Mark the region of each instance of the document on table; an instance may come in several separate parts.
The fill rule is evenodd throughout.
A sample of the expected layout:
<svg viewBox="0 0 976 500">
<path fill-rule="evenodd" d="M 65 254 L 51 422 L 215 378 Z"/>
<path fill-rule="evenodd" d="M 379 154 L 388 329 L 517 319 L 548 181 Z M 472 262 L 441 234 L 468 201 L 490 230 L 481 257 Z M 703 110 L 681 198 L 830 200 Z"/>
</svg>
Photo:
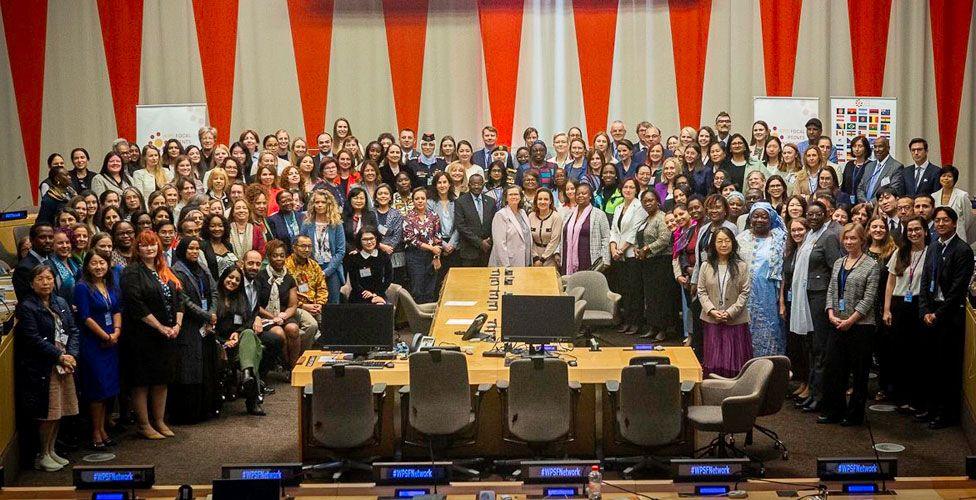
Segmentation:
<svg viewBox="0 0 976 500">
<path fill-rule="evenodd" d="M 469 325 L 473 322 L 473 318 L 453 318 L 447 320 L 446 325 Z"/>
<path fill-rule="evenodd" d="M 444 305 L 448 307 L 468 307 L 476 305 L 478 301 L 462 301 L 457 300 L 453 301 L 446 301 Z"/>
</svg>

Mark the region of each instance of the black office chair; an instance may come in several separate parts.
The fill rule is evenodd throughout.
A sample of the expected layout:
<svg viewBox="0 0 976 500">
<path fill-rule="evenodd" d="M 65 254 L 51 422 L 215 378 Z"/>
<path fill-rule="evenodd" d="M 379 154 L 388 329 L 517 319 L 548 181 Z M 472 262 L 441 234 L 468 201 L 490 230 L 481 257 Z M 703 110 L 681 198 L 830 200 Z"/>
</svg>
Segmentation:
<svg viewBox="0 0 976 500">
<path fill-rule="evenodd" d="M 385 397 L 386 383 L 372 384 L 369 371 L 366 367 L 336 365 L 327 367 L 320 367 L 313 370 L 311 387 L 306 387 L 305 396 L 312 398 L 311 427 L 311 436 L 315 446 L 326 449 L 333 460 L 326 463 L 306 466 L 304 470 L 317 471 L 334 471 L 332 478 L 338 482 L 344 473 L 354 470 L 372 471 L 372 463 L 378 456 L 355 461 L 347 457 L 354 452 L 380 443 L 382 428 L 381 414 Z"/>
<path fill-rule="evenodd" d="M 470 390 L 466 357 L 462 352 L 431 349 L 413 353 L 409 357 L 409 375 L 410 385 L 402 387 L 399 392 L 401 396 L 401 447 L 406 444 L 428 449 L 432 460 L 454 448 L 474 445 L 477 441 L 482 396 L 491 389 L 491 384 L 480 384 L 472 397 Z M 478 479 L 482 473 L 470 467 L 483 463 L 483 459 L 453 460 L 452 470 Z"/>
<path fill-rule="evenodd" d="M 624 478 L 630 478 L 635 471 L 647 469 L 655 461 L 666 468 L 667 464 L 652 455 L 666 446 L 681 443 L 685 433 L 684 424 L 691 392 L 694 388 L 694 382 L 681 382 L 678 367 L 651 361 L 635 363 L 636 357 L 621 371 L 621 381 L 608 380 L 605 385 L 612 412 L 611 441 L 618 445 L 626 444 L 640 448 L 642 455 L 637 457 L 617 457 L 605 459 L 610 464 L 633 464 L 622 471 Z"/>
<path fill-rule="evenodd" d="M 535 459 L 543 458 L 550 446 L 556 444 L 565 445 L 575 440 L 576 415 L 581 388 L 579 382 L 569 380 L 567 363 L 561 359 L 533 356 L 532 358 L 515 360 L 510 365 L 510 381 L 499 380 L 497 385 L 502 397 L 503 414 L 505 418 L 503 440 L 527 446 Z"/>
</svg>

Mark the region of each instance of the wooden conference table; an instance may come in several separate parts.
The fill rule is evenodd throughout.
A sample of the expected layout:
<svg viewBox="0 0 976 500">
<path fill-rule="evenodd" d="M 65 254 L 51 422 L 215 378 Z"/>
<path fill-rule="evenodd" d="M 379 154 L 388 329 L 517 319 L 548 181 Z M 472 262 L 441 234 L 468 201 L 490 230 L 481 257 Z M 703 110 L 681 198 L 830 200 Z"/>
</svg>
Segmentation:
<svg viewBox="0 0 976 500">
<path fill-rule="evenodd" d="M 488 320 L 482 331 L 501 336 L 500 298 L 505 293 L 528 295 L 558 295 L 563 293 L 559 276 L 553 268 L 544 267 L 508 268 L 454 268 L 450 270 L 444 285 L 431 330 L 437 345 L 458 345 L 471 354 L 467 356 L 470 384 L 496 383 L 499 379 L 509 379 L 504 358 L 482 356 L 483 352 L 492 348 L 493 342 L 473 341 L 465 342 L 457 332 L 462 332 L 476 315 L 486 312 Z M 605 438 L 611 424 L 609 407 L 602 397 L 604 381 L 619 380 L 620 370 L 635 356 L 650 354 L 668 356 L 672 365 L 679 368 L 681 380 L 699 383 L 702 378 L 702 369 L 692 350 L 686 347 L 672 347 L 650 353 L 623 348 L 605 347 L 598 351 L 581 348 L 559 354 L 564 360 L 576 359 L 577 366 L 569 368 L 569 378 L 584 385 L 577 414 L 576 440 L 568 445 L 568 452 L 574 456 L 592 456 L 598 442 L 607 450 L 613 446 Z M 394 367 L 370 370 L 373 383 L 385 383 L 389 385 L 384 412 L 383 440 L 379 449 L 365 450 L 363 455 L 392 455 L 400 430 L 397 388 L 409 384 L 408 360 L 395 360 Z M 509 456 L 527 452 L 502 440 L 502 419 L 498 394 L 492 390 L 483 401 L 478 444 L 470 450 L 458 449 L 459 455 L 486 456 Z M 311 372 L 321 364 L 319 358 L 333 354 L 321 351 L 306 351 L 293 369 L 291 384 L 300 392 L 311 383 Z M 299 446 L 303 461 L 312 461 L 324 455 L 317 449 L 306 431 L 310 413 L 310 403 L 299 394 Z M 426 451 L 406 449 L 404 455 L 425 456 Z M 545 322 L 545 311 L 540 311 L 539 320 Z M 309 367 L 308 360 L 313 356 L 317 357 Z"/>
</svg>

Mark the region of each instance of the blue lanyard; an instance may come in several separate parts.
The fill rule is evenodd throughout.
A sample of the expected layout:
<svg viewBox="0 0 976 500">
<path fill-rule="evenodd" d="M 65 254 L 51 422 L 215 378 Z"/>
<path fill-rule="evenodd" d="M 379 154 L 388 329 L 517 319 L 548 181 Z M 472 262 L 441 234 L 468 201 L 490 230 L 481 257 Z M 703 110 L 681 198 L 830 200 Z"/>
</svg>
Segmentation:
<svg viewBox="0 0 976 500">
<path fill-rule="evenodd" d="M 853 271 L 859 264 L 864 257 L 864 254 L 862 254 L 853 265 L 849 271 L 846 267 L 843 262 L 838 274 L 839 288 L 838 298 L 843 299 L 845 293 L 847 281 L 850 271 Z"/>
</svg>

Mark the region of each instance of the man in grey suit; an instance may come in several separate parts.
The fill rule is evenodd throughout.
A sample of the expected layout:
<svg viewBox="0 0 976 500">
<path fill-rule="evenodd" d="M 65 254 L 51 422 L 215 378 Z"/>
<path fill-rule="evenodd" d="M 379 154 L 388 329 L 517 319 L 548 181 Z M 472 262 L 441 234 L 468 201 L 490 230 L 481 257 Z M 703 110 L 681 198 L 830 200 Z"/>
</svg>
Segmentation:
<svg viewBox="0 0 976 500">
<path fill-rule="evenodd" d="M 461 195 L 455 202 L 455 224 L 460 236 L 460 250 L 461 266 L 466 267 L 483 267 L 487 265 L 489 254 L 491 250 L 491 235 L 492 223 L 495 213 L 495 199 L 483 194 L 484 178 L 478 173 L 471 175 L 468 181 L 469 191 Z"/>
<path fill-rule="evenodd" d="M 875 162 L 874 168 L 863 175 L 857 187 L 857 202 L 871 202 L 876 198 L 879 190 L 886 186 L 890 186 L 897 193 L 903 193 L 903 178 L 902 174 L 903 164 L 894 158 L 890 156 L 890 143 L 887 137 L 880 137 L 874 141 Z"/>
</svg>

